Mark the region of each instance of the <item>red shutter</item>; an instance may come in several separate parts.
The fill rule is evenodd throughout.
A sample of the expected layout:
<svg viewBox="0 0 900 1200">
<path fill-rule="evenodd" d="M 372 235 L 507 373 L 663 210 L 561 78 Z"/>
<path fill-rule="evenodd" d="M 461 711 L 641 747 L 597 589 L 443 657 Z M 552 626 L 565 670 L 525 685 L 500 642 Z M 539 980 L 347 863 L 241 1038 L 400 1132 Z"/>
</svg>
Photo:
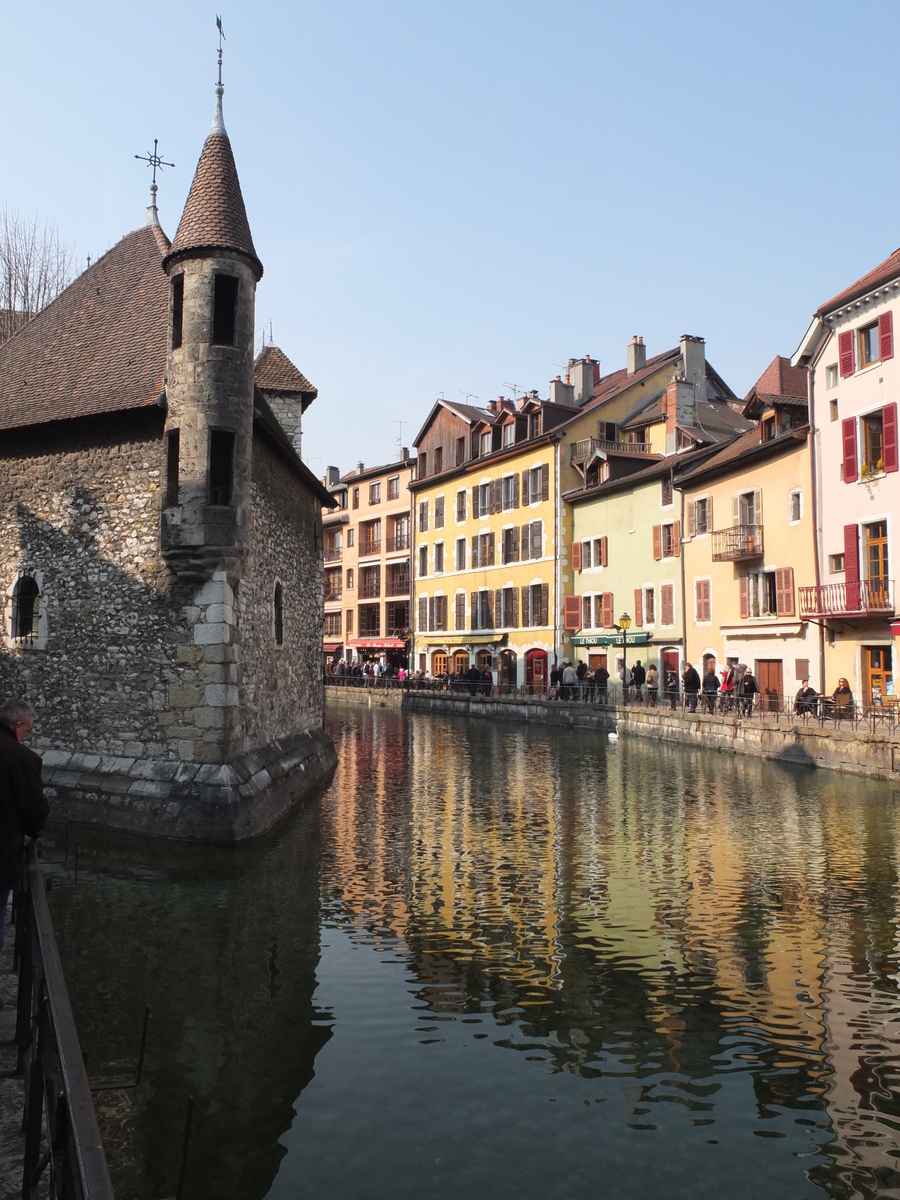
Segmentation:
<svg viewBox="0 0 900 1200">
<path fill-rule="evenodd" d="M 581 628 L 581 598 L 576 595 L 571 595 L 564 598 L 564 629 L 567 631 L 576 631 Z"/>
<path fill-rule="evenodd" d="M 845 579 L 847 583 L 859 581 L 858 527 L 856 524 L 844 526 L 844 563 Z"/>
<path fill-rule="evenodd" d="M 582 546 L 580 542 L 574 542 L 572 548 L 572 566 L 575 571 L 582 571 Z"/>
<path fill-rule="evenodd" d="M 743 619 L 748 619 L 750 614 L 750 579 L 748 575 L 741 575 L 739 580 L 740 588 L 740 617 Z"/>
<path fill-rule="evenodd" d="M 636 627 L 641 627 L 643 624 L 643 590 L 637 587 L 634 591 L 634 607 L 635 611 L 634 622 Z"/>
<path fill-rule="evenodd" d="M 655 525 L 652 527 L 653 543 L 653 556 L 655 561 L 660 561 L 662 557 L 661 542 L 661 525 Z"/>
<path fill-rule="evenodd" d="M 839 345 L 840 374 L 842 378 L 850 376 L 854 373 L 855 365 L 854 340 L 854 331 L 841 332 L 838 339 Z"/>
<path fill-rule="evenodd" d="M 680 521 L 675 521 L 673 528 L 673 553 L 675 557 L 680 557 L 681 535 L 681 525 Z"/>
<path fill-rule="evenodd" d="M 858 478 L 857 461 L 856 419 L 852 417 L 842 420 L 842 431 L 844 478 L 845 483 L 853 482 Z"/>
<path fill-rule="evenodd" d="M 883 423 L 883 460 L 885 472 L 898 472 L 898 448 L 897 425 L 897 403 L 892 403 L 885 406 L 882 411 Z"/>
<path fill-rule="evenodd" d="M 602 595 L 602 624 L 604 628 L 610 628 L 614 625 L 613 610 L 613 593 L 605 591 Z"/>
<path fill-rule="evenodd" d="M 886 360 L 893 357 L 893 337 L 892 314 L 890 310 L 880 315 L 879 320 L 879 342 L 880 356 L 881 360 Z"/>
<path fill-rule="evenodd" d="M 793 568 L 782 568 L 776 570 L 776 611 L 778 616 L 793 616 L 795 611 L 794 600 L 794 589 Z"/>
</svg>

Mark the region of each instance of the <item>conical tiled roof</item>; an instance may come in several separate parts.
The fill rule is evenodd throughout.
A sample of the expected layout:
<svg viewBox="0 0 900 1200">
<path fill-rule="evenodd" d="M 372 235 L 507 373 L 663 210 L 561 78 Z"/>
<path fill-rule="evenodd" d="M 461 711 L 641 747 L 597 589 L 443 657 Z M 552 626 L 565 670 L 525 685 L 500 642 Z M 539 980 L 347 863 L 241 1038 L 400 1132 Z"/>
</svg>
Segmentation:
<svg viewBox="0 0 900 1200">
<path fill-rule="evenodd" d="M 284 393 L 289 395 L 308 394 L 313 398 L 317 395 L 317 390 L 280 348 L 274 345 L 266 345 L 255 361 L 254 374 L 256 384 L 264 391 Z"/>
<path fill-rule="evenodd" d="M 230 141 L 217 111 L 217 117 L 204 145 L 181 219 L 170 251 L 162 264 L 167 268 L 170 263 L 193 252 L 219 250 L 236 252 L 249 259 L 261 278 L 263 267 L 255 251 Z"/>
</svg>

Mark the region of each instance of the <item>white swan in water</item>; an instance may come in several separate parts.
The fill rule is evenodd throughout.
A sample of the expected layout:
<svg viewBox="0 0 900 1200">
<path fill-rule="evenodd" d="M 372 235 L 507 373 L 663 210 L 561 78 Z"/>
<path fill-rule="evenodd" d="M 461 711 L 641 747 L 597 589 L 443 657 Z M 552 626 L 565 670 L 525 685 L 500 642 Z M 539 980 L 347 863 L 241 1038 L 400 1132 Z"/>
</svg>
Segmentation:
<svg viewBox="0 0 900 1200">
<path fill-rule="evenodd" d="M 608 738 L 611 743 L 617 743 L 619 736 L 617 732 L 608 732 Z"/>
</svg>

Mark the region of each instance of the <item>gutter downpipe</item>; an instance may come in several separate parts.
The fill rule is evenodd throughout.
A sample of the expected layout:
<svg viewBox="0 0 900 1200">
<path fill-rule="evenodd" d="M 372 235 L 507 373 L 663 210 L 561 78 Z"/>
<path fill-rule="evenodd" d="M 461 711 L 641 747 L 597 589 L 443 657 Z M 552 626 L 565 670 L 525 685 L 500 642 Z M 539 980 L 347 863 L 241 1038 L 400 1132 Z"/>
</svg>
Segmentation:
<svg viewBox="0 0 900 1200">
<path fill-rule="evenodd" d="M 683 664 L 682 673 L 686 666 L 688 660 L 686 572 L 684 546 L 685 516 L 685 501 L 684 490 L 679 487 L 680 497 L 680 540 L 679 551 L 682 595 L 682 644 L 683 652 L 682 656 Z M 673 488 L 674 486 L 674 471 L 672 471 Z"/>
<path fill-rule="evenodd" d="M 810 457 L 814 563 L 815 584 L 818 591 L 821 585 L 821 570 L 819 541 L 821 525 L 819 511 L 819 495 L 817 483 L 817 444 L 818 430 L 815 417 L 814 369 L 830 338 L 826 338 L 818 352 L 807 366 L 809 423 L 810 427 Z M 825 622 L 818 622 L 819 694 L 825 694 L 826 675 L 825 670 Z"/>
</svg>

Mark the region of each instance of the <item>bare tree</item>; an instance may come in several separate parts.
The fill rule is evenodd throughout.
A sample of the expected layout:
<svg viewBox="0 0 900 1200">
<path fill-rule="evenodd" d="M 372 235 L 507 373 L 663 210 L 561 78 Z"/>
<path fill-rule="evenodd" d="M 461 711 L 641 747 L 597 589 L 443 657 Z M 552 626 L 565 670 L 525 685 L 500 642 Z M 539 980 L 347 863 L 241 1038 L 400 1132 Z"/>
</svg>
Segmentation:
<svg viewBox="0 0 900 1200">
<path fill-rule="evenodd" d="M 56 297 L 74 278 L 75 257 L 73 248 L 61 240 L 56 227 L 34 218 L 24 218 L 4 207 L 0 215 L 0 344 Z"/>
</svg>

